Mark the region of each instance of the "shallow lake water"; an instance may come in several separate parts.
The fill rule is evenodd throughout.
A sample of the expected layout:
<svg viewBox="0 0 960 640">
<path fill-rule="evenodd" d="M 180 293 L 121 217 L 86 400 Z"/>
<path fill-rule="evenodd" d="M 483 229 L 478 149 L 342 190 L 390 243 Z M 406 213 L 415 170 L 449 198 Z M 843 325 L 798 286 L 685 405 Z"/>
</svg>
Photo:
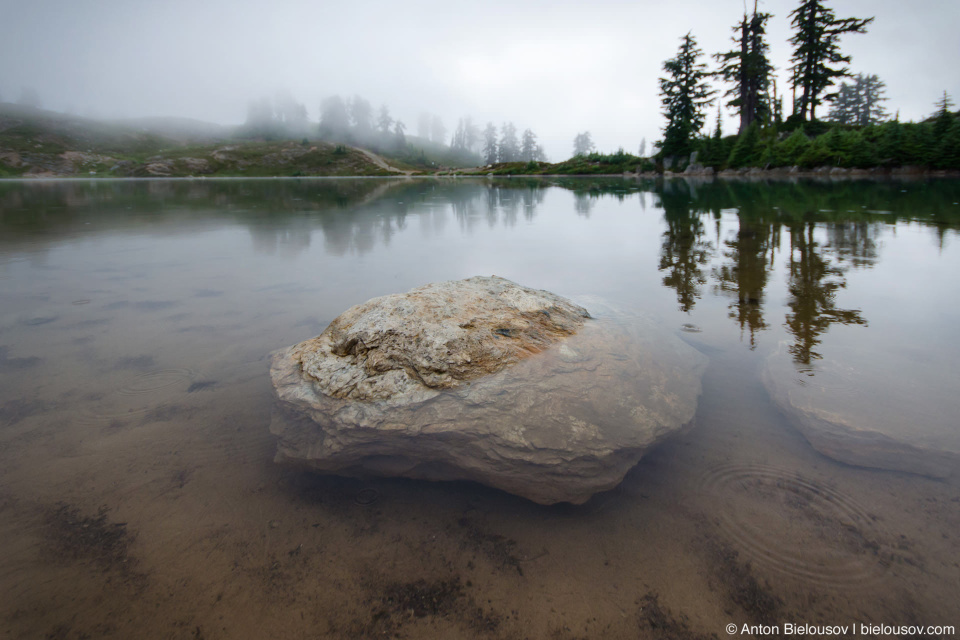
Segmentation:
<svg viewBox="0 0 960 640">
<path fill-rule="evenodd" d="M 891 434 L 903 442 L 949 453 L 960 436 L 960 340 L 960 181 L 723 182 L 599 179 L 411 180 L 366 179 L 0 182 L 0 636 L 7 638 L 696 638 L 800 635 L 792 625 L 846 625 L 846 636 L 872 635 L 863 625 L 920 626 L 927 636 L 953 637 L 960 622 L 960 486 L 957 472 L 940 477 L 844 463 L 793 422 L 772 399 L 764 374 L 810 385 L 845 370 L 855 373 L 830 387 L 832 410 L 872 416 L 879 397 L 905 416 Z M 438 281 L 493 274 L 568 297 L 593 296 L 652 316 L 710 359 L 696 416 L 689 426 L 644 457 L 619 487 L 580 505 L 543 506 L 476 484 L 319 476 L 274 465 L 268 353 L 319 334 L 341 311 L 370 298 Z"/>
</svg>

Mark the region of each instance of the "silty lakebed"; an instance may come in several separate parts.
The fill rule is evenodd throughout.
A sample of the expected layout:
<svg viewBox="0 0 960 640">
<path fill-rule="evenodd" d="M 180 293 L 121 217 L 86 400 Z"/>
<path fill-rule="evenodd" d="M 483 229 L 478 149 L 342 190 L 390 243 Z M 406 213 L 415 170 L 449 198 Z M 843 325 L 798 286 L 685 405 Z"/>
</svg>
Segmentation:
<svg viewBox="0 0 960 640">
<path fill-rule="evenodd" d="M 609 312 L 593 318 L 587 310 L 549 292 L 527 288 L 495 276 L 430 284 L 404 293 L 379 297 L 345 311 L 319 336 L 272 354 L 271 376 L 279 400 L 270 429 L 278 438 L 277 461 L 341 475 L 383 475 L 435 480 L 472 480 L 545 504 L 561 502 L 583 503 L 597 492 L 614 488 L 650 447 L 694 418 L 706 358 L 645 316 Z"/>
</svg>

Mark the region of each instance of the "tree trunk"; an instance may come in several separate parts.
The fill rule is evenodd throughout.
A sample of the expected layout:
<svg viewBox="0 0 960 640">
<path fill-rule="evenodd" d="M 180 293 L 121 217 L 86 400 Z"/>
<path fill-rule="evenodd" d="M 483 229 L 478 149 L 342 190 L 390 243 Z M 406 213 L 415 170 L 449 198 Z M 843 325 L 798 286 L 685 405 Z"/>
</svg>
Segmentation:
<svg viewBox="0 0 960 640">
<path fill-rule="evenodd" d="M 741 26 L 741 50 L 739 76 L 740 94 L 740 124 L 738 133 L 741 134 L 749 127 L 753 119 L 753 111 L 751 98 L 748 62 L 749 50 L 748 21 L 745 13 Z"/>
</svg>

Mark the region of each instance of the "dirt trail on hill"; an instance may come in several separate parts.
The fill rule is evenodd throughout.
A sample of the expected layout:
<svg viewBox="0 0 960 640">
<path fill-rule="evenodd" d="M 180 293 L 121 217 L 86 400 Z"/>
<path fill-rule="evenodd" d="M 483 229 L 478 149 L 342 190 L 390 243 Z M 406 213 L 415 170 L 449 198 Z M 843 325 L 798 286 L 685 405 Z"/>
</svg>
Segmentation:
<svg viewBox="0 0 960 640">
<path fill-rule="evenodd" d="M 403 170 L 393 166 L 386 162 L 386 160 L 380 156 L 372 152 L 365 149 L 354 147 L 354 149 L 366 156 L 369 160 L 381 168 L 390 171 L 407 176 L 413 175 L 414 171 L 410 170 Z"/>
</svg>

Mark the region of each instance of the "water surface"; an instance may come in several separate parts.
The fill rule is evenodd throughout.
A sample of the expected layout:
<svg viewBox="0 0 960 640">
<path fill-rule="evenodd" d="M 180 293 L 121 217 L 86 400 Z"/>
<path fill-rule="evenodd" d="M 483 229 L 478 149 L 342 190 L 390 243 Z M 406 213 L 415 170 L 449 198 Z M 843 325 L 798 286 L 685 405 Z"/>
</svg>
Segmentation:
<svg viewBox="0 0 960 640">
<path fill-rule="evenodd" d="M 726 624 L 889 624 L 960 625 L 960 494 L 956 474 L 945 479 L 845 464 L 818 452 L 772 402 L 761 380 L 773 357 L 781 374 L 802 382 L 854 365 L 870 372 L 833 400 L 854 413 L 870 393 L 906 388 L 905 398 L 923 398 L 896 436 L 947 449 L 957 436 L 954 405 L 960 383 L 960 278 L 960 184 L 956 181 L 720 182 L 595 179 L 431 180 L 300 180 L 0 182 L 0 540 L 0 629 L 7 638 L 261 638 L 265 637 L 546 638 L 724 637 Z M 593 296 L 652 315 L 711 359 L 694 424 L 643 459 L 620 487 L 581 506 L 545 507 L 471 484 L 347 479 L 290 471 L 272 464 L 268 352 L 316 335 L 340 312 L 371 297 L 473 275 L 495 275 L 571 297 Z"/>
</svg>

